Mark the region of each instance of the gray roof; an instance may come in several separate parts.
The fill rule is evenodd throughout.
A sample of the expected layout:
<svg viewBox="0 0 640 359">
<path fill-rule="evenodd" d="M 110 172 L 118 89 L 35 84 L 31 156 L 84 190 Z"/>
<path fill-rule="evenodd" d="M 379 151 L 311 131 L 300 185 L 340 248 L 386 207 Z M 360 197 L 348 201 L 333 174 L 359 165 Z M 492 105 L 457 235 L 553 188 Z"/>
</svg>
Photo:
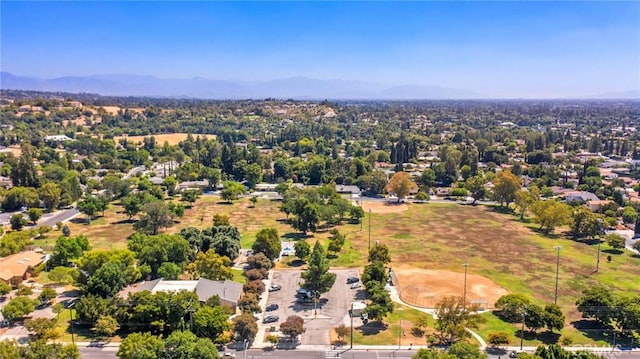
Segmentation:
<svg viewBox="0 0 640 359">
<path fill-rule="evenodd" d="M 215 295 L 218 295 L 220 299 L 233 302 L 238 302 L 243 290 L 243 285 L 237 282 L 228 280 L 222 281 L 216 281 L 200 278 L 196 286 L 195 291 L 198 296 L 200 301 L 205 301 Z"/>
<path fill-rule="evenodd" d="M 352 185 L 336 185 L 336 191 L 339 193 L 343 193 L 360 194 L 361 191 L 358 186 Z"/>
</svg>

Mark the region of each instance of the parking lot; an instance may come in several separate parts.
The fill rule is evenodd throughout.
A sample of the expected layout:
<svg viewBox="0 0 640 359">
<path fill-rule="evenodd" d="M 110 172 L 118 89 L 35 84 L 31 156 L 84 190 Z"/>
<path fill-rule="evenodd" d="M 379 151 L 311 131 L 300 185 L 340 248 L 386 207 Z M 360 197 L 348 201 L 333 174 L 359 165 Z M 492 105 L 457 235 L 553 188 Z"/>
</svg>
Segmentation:
<svg viewBox="0 0 640 359">
<path fill-rule="evenodd" d="M 273 326 L 277 328 L 290 315 L 298 315 L 304 319 L 306 331 L 302 336 L 301 344 L 309 344 L 326 345 L 330 344 L 330 331 L 342 323 L 348 323 L 350 305 L 353 300 L 364 300 L 364 293 L 363 288 L 353 289 L 346 283 L 349 276 L 359 276 L 357 269 L 330 270 L 337 275 L 336 282 L 329 292 L 323 294 L 317 306 L 312 303 L 297 303 L 296 293 L 302 282 L 300 270 L 278 270 L 274 272 L 271 282 L 272 285 L 281 285 L 281 290 L 267 293 L 267 305 L 274 303 L 280 305 L 277 310 L 264 313 L 264 316 L 271 315 L 279 315 L 279 321 L 274 323 L 259 324 L 268 327 Z"/>
</svg>

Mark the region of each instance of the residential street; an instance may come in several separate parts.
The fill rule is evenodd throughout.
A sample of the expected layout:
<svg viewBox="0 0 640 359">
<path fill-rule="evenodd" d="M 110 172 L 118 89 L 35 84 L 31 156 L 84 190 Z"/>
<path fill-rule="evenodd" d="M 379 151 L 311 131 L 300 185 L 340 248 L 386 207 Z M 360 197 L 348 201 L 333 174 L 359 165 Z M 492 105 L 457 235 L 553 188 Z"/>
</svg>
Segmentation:
<svg viewBox="0 0 640 359">
<path fill-rule="evenodd" d="M 55 228 L 56 223 L 60 222 L 64 222 L 72 218 L 80 213 L 75 207 L 70 209 L 66 209 L 50 214 L 46 214 L 42 217 L 38 223 L 40 225 L 47 225 Z"/>
</svg>

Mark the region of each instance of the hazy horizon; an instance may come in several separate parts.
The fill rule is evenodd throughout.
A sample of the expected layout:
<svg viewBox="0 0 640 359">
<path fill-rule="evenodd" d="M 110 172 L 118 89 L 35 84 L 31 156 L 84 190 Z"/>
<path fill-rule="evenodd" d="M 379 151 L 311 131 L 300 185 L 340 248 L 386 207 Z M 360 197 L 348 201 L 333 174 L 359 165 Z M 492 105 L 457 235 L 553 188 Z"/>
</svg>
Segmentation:
<svg viewBox="0 0 640 359">
<path fill-rule="evenodd" d="M 609 93 L 640 92 L 640 3 L 626 2 L 397 2 L 302 3 L 228 2 L 1 2 L 1 71 L 21 76 L 44 78 L 100 76 L 118 74 L 149 76 L 161 79 L 190 79 L 199 78 L 249 83 L 296 78 L 367 83 L 388 86 L 422 86 L 461 90 L 491 98 L 576 98 Z"/>
</svg>

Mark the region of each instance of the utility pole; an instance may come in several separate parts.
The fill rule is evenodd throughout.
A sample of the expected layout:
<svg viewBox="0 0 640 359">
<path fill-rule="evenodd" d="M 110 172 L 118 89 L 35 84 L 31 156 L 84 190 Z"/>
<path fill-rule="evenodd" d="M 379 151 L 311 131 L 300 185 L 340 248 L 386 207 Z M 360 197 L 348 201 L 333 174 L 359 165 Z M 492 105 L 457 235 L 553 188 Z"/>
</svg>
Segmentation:
<svg viewBox="0 0 640 359">
<path fill-rule="evenodd" d="M 467 268 L 469 264 L 466 262 L 462 264 L 464 267 L 464 279 L 463 298 L 463 308 L 466 309 L 466 300 L 467 282 Z"/>
<path fill-rule="evenodd" d="M 73 313 L 72 309 L 75 304 L 75 302 L 69 306 L 70 316 L 70 325 L 72 340 L 72 344 L 76 345 L 75 344 L 74 329 Z"/>
<path fill-rule="evenodd" d="M 557 306 L 558 292 L 559 270 L 559 263 L 561 246 L 555 246 L 554 249 L 555 249 L 557 253 L 557 257 L 556 274 L 555 289 L 554 304 L 556 304 Z"/>
<path fill-rule="evenodd" d="M 371 208 L 369 208 L 369 223 L 368 240 L 368 249 L 370 252 L 371 244 L 371 213 Z"/>
<path fill-rule="evenodd" d="M 350 349 L 354 348 L 353 347 L 353 314 L 354 316 L 353 309 L 353 301 L 351 304 L 351 310 L 350 317 L 351 321 L 350 336 Z"/>
<path fill-rule="evenodd" d="M 604 227 L 603 226 L 603 222 L 602 218 L 598 218 L 597 223 L 598 221 L 598 226 L 597 230 L 598 240 L 597 257 L 596 270 L 594 271 L 598 272 L 599 270 L 600 257 L 602 237 Z"/>
<path fill-rule="evenodd" d="M 193 321 L 192 314 L 194 311 L 193 307 L 192 306 L 192 302 L 190 299 L 186 310 L 189 314 L 190 320 L 190 331 L 193 332 Z"/>
<path fill-rule="evenodd" d="M 401 343 L 402 329 L 402 319 L 400 319 L 399 338 L 398 336 L 398 349 L 402 348 L 401 347 Z"/>
</svg>

